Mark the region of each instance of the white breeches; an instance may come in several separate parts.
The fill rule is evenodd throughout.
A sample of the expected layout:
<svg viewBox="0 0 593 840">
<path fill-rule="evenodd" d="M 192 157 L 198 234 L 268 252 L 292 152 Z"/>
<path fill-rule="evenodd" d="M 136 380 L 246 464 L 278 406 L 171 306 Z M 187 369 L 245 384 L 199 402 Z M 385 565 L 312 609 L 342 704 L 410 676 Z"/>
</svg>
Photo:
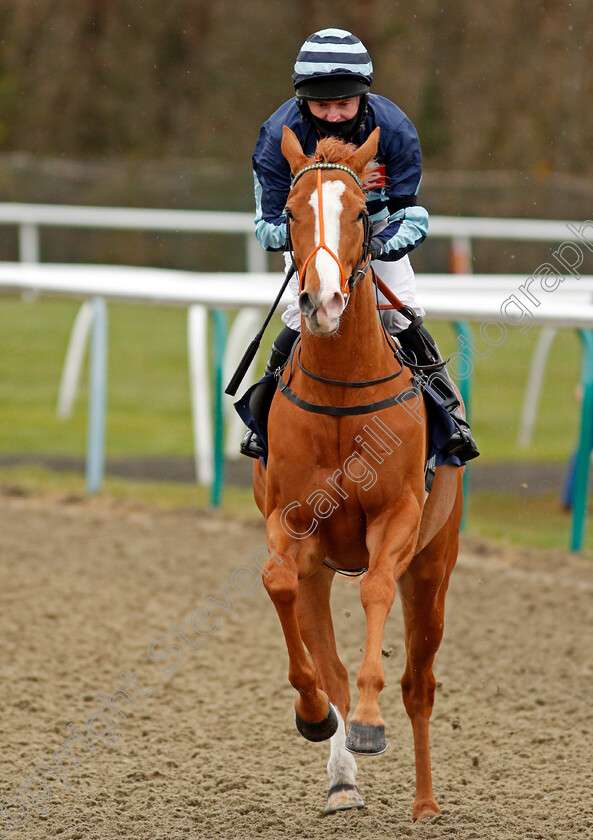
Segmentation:
<svg viewBox="0 0 593 840">
<path fill-rule="evenodd" d="M 372 261 L 371 265 L 377 275 L 401 301 L 419 315 L 424 315 L 425 311 L 416 299 L 416 292 L 415 275 L 407 255 L 397 261 L 391 262 L 378 260 Z M 301 314 L 298 303 L 299 279 L 296 272 L 289 284 L 289 289 L 292 295 L 292 299 L 282 317 L 283 322 L 292 329 L 300 332 L 301 326 Z M 390 334 L 395 334 L 409 327 L 409 321 L 394 309 L 381 310 L 381 317 L 386 328 Z M 290 267 L 291 259 L 289 254 L 285 253 L 286 270 Z M 380 292 L 379 297 L 379 303 L 389 303 Z"/>
</svg>

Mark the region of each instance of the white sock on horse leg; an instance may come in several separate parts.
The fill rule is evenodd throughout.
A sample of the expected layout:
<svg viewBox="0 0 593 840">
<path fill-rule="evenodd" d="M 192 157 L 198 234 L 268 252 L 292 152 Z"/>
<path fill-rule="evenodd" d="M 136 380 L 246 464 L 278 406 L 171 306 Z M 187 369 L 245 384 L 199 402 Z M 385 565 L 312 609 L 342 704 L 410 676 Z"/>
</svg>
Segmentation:
<svg viewBox="0 0 593 840">
<path fill-rule="evenodd" d="M 327 766 L 327 771 L 330 778 L 330 789 L 336 785 L 347 784 L 353 785 L 356 784 L 356 778 L 357 766 L 353 755 L 345 749 L 345 724 L 340 713 L 336 708 L 338 720 L 338 728 L 334 735 L 330 738 L 330 755 Z"/>
</svg>

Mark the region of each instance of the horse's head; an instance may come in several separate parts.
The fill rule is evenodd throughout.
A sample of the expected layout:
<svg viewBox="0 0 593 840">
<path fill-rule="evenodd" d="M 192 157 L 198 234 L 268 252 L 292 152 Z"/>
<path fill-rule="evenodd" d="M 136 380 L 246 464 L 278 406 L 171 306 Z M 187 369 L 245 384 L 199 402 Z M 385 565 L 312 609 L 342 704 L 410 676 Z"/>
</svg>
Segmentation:
<svg viewBox="0 0 593 840">
<path fill-rule="evenodd" d="M 377 151 L 379 128 L 375 129 L 364 144 L 358 148 L 333 138 L 322 139 L 318 144 L 315 159 L 305 155 L 295 134 L 288 127 L 283 128 L 282 151 L 295 177 L 286 208 L 292 245 L 300 279 L 299 305 L 309 330 L 317 336 L 330 335 L 338 329 L 340 317 L 344 309 L 348 293 L 347 281 L 360 259 L 364 242 L 366 206 L 361 180 L 364 170 Z M 336 168 L 327 165 L 337 164 Z"/>
</svg>

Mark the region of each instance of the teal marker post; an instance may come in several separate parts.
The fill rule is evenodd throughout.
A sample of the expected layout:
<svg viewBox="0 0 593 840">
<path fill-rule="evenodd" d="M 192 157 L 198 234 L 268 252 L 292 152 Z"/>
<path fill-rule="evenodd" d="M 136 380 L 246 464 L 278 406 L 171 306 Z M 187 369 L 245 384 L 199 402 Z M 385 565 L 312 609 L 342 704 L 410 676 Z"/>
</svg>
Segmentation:
<svg viewBox="0 0 593 840">
<path fill-rule="evenodd" d="M 455 321 L 453 324 L 457 336 L 466 339 L 458 352 L 463 356 L 467 369 L 467 376 L 459 379 L 456 383 L 465 406 L 467 421 L 470 422 L 473 372 L 473 362 L 471 349 L 473 345 L 473 333 L 470 326 L 467 322 Z M 464 473 L 463 481 L 464 503 L 463 514 L 461 522 L 461 530 L 464 530 L 466 522 L 467 504 L 470 486 L 469 479 L 469 468 L 467 464 Z"/>
<path fill-rule="evenodd" d="M 571 543 L 570 547 L 572 551 L 581 551 L 584 545 L 589 479 L 590 458 L 593 440 L 593 332 L 589 330 L 578 330 L 583 345 L 582 369 L 582 379 L 583 397 L 582 401 L 579 445 L 576 464 Z"/>
<path fill-rule="evenodd" d="M 213 343 L 212 347 L 213 363 L 214 418 L 213 427 L 213 458 L 214 462 L 213 479 L 211 490 L 211 505 L 217 508 L 221 503 L 224 486 L 224 444 L 223 369 L 227 330 L 226 314 L 220 310 L 212 310 L 210 314 L 213 325 Z"/>
</svg>

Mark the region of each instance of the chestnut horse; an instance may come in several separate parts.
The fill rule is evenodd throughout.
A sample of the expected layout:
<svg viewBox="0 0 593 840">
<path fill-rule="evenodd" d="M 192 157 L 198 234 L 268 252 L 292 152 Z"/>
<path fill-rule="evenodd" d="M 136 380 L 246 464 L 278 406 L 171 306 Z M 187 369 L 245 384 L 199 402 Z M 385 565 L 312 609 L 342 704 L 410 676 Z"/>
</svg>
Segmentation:
<svg viewBox="0 0 593 840">
<path fill-rule="evenodd" d="M 254 468 L 254 495 L 267 524 L 267 541 L 270 557 L 263 570 L 263 581 L 278 613 L 288 649 L 290 682 L 299 694 L 295 703 L 297 728 L 309 741 L 332 739 L 328 770 L 331 782 L 325 812 L 365 806 L 355 780 L 355 754 L 378 754 L 387 748 L 378 697 L 385 683 L 382 661 L 383 630 L 397 590 L 402 603 L 407 659 L 402 681 L 403 700 L 412 725 L 415 749 L 416 790 L 412 813 L 415 821 L 440 813 L 433 793 L 429 748 L 429 722 L 436 688 L 432 665 L 443 634 L 445 592 L 458 552 L 458 534 L 462 511 L 462 469 L 451 465 L 437 468 L 432 491 L 425 500 L 425 469 L 428 441 L 425 409 L 409 373 L 390 348 L 379 320 L 373 284 L 363 248 L 368 222 L 362 178 L 378 147 L 378 127 L 360 148 L 330 138 L 319 141 L 315 158 L 306 157 L 294 133 L 285 127 L 281 148 L 295 178 L 286 207 L 295 261 L 300 275 L 301 342 L 281 376 L 268 417 L 269 455 L 266 469 L 257 461 Z M 345 726 L 350 707 L 349 676 L 336 651 L 330 607 L 330 590 L 336 570 L 362 572 L 360 590 L 367 626 L 365 650 L 357 681 L 359 697 L 346 734 Z"/>
</svg>

